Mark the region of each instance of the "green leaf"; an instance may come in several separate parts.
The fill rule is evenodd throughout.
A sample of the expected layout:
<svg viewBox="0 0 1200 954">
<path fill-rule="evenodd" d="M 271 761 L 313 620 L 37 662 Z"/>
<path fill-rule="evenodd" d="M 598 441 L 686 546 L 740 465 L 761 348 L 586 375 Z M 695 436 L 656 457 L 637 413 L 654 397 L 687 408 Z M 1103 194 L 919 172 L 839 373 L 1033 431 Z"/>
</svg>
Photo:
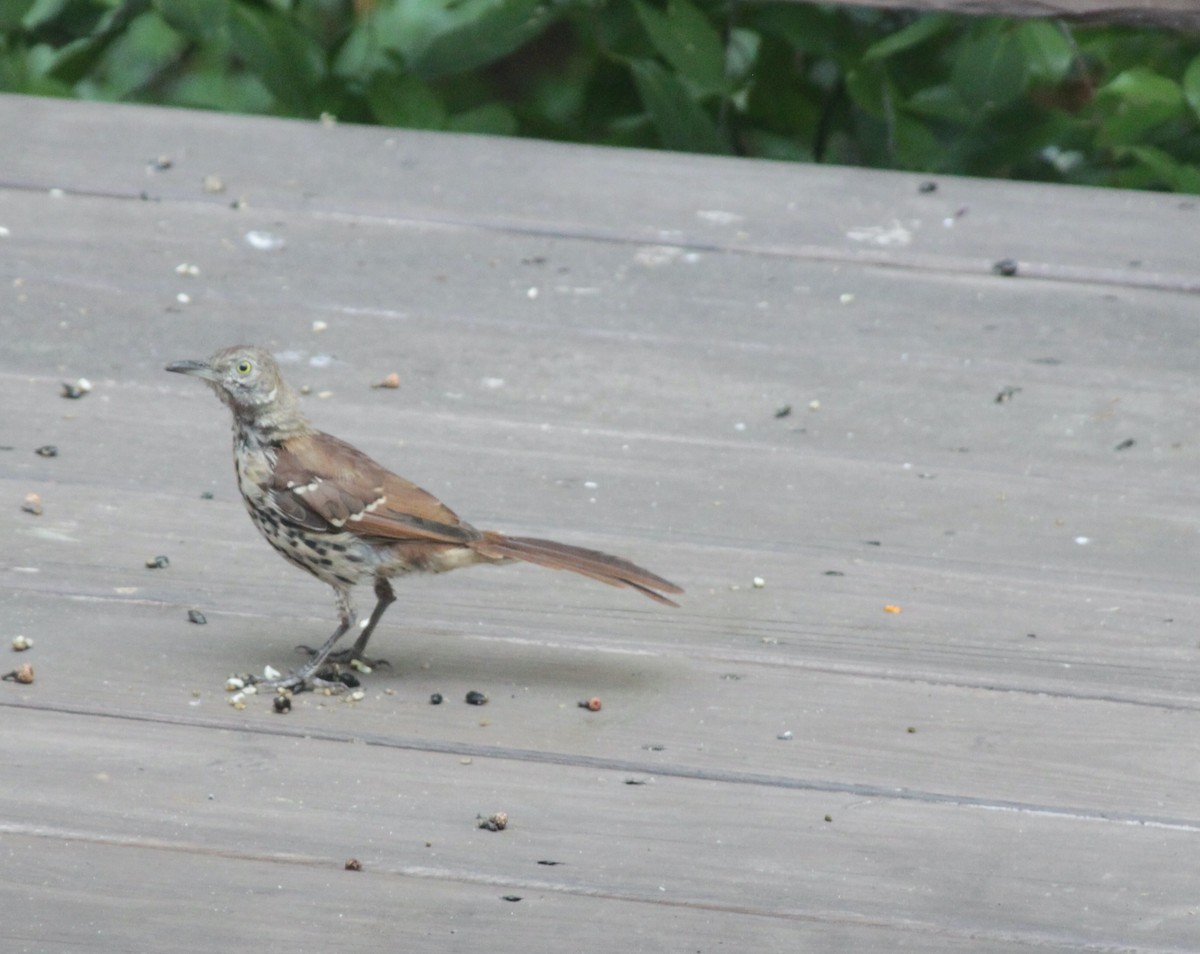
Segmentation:
<svg viewBox="0 0 1200 954">
<path fill-rule="evenodd" d="M 447 130 L 457 132 L 506 136 L 516 135 L 517 129 L 517 122 L 511 111 L 500 104 L 491 103 L 458 113 L 451 117 L 445 126 Z"/>
<path fill-rule="evenodd" d="M 912 95 L 905 104 L 907 110 L 914 114 L 942 120 L 964 126 L 971 124 L 976 114 L 964 103 L 956 88 L 949 84 L 940 84 L 923 88 Z"/>
<path fill-rule="evenodd" d="M 149 8 L 151 0 L 130 0 L 112 9 L 94 24 L 92 34 L 78 39 L 63 46 L 57 53 L 48 74 L 53 78 L 73 86 L 94 69 L 109 47 L 116 41 L 131 22 Z"/>
<path fill-rule="evenodd" d="M 885 115 L 887 108 L 885 87 L 888 82 L 884 64 L 878 61 L 864 62 L 860 67 L 847 72 L 845 79 L 847 92 L 854 103 L 870 116 L 881 118 Z"/>
<path fill-rule="evenodd" d="M 263 83 L 286 109 L 301 116 L 309 112 L 309 95 L 324 75 L 323 54 L 312 38 L 302 32 L 284 17 L 240 3 L 235 3 L 230 7 L 228 27 L 233 52 Z"/>
<path fill-rule="evenodd" d="M 914 170 L 931 171 L 938 170 L 941 147 L 932 131 L 923 123 L 914 117 L 898 114 L 895 119 L 892 135 L 896 164 L 902 168 Z"/>
<path fill-rule="evenodd" d="M 665 13 L 643 2 L 635 2 L 634 7 L 645 30 L 656 50 L 675 70 L 680 77 L 694 84 L 701 96 L 722 91 L 726 87 L 725 68 L 725 51 L 719 35 L 706 18 L 687 0 L 669 0 Z"/>
<path fill-rule="evenodd" d="M 749 29 L 735 28 L 730 32 L 728 49 L 726 55 L 726 80 L 746 81 L 752 78 L 758 65 L 762 39 L 759 34 Z M 775 86 L 780 89 L 786 86 L 786 81 L 778 81 Z"/>
<path fill-rule="evenodd" d="M 1025 92 L 1029 81 L 1024 50 L 1016 32 L 1005 21 L 983 21 L 983 26 L 973 31 L 972 35 L 959 45 L 950 80 L 969 109 L 978 111 L 997 108 L 1014 101 Z"/>
<path fill-rule="evenodd" d="M 0 31 L 9 32 L 20 26 L 35 5 L 36 0 L 0 0 Z"/>
<path fill-rule="evenodd" d="M 1200 116 L 1200 55 L 1196 55 L 1189 64 L 1183 76 L 1183 91 L 1187 101 L 1194 113 Z"/>
<path fill-rule="evenodd" d="M 228 30 L 231 0 L 154 0 L 154 7 L 165 22 L 182 35 L 203 45 L 219 45 L 226 48 L 229 39 Z"/>
<path fill-rule="evenodd" d="M 1174 191 L 1195 194 L 1200 194 L 1200 168 L 1194 165 L 1180 162 L 1163 150 L 1150 146 L 1131 146 L 1118 150 L 1118 155 L 1127 155 L 1132 157 L 1145 169 L 1163 184 Z"/>
<path fill-rule="evenodd" d="M 1031 20 L 1020 25 L 1017 30 L 1016 39 L 1025 57 L 1027 77 L 1034 82 L 1046 84 L 1058 83 L 1066 77 L 1074 62 L 1075 52 L 1057 21 Z"/>
<path fill-rule="evenodd" d="M 665 148 L 689 152 L 728 153 L 728 145 L 723 141 L 710 117 L 691 96 L 680 80 L 655 61 L 644 59 L 631 60 L 629 66 L 643 103 Z"/>
<path fill-rule="evenodd" d="M 152 9 L 133 20 L 109 48 L 103 58 L 80 84 L 80 92 L 87 97 L 114 100 L 144 97 L 146 88 L 175 64 L 188 41 L 165 23 Z"/>
<path fill-rule="evenodd" d="M 381 46 L 375 35 L 374 21 L 373 17 L 365 17 L 358 21 L 342 42 L 334 57 L 331 69 L 334 76 L 352 83 L 369 77 L 377 71 L 395 68 L 397 58 L 389 50 Z"/>
<path fill-rule="evenodd" d="M 368 104 L 377 121 L 386 125 L 420 129 L 441 129 L 445 127 L 447 116 L 446 109 L 437 94 L 419 78 L 410 74 L 378 73 L 372 80 L 367 93 Z"/>
<path fill-rule="evenodd" d="M 175 84 L 171 92 L 171 103 L 182 106 L 253 114 L 270 112 L 274 100 L 273 96 L 254 75 L 242 70 L 232 74 L 225 62 L 216 62 L 190 71 Z"/>
<path fill-rule="evenodd" d="M 427 79 L 474 70 L 506 56 L 550 26 L 560 15 L 561 7 L 548 5 L 542 0 L 396 0 L 392 4 L 377 8 L 371 13 L 369 30 L 374 41 L 381 49 L 398 54 L 410 70 Z"/>
<path fill-rule="evenodd" d="M 957 20 L 949 15 L 940 13 L 920 16 L 907 26 L 872 44 L 863 54 L 862 59 L 868 61 L 885 59 L 907 50 L 924 42 L 935 36 L 953 30 Z"/>
<path fill-rule="evenodd" d="M 1097 92 L 1097 103 L 1103 115 L 1102 126 L 1111 142 L 1118 145 L 1134 145 L 1149 131 L 1181 114 L 1185 108 L 1184 92 L 1176 82 L 1145 67 L 1136 67 L 1120 73 Z"/>
<path fill-rule="evenodd" d="M 20 24 L 28 31 L 34 31 L 55 21 L 72 5 L 72 0 L 36 0 L 28 6 Z"/>
<path fill-rule="evenodd" d="M 820 57 L 827 57 L 845 65 L 858 61 L 862 44 L 852 22 L 843 14 L 815 4 L 785 3 L 773 3 L 760 6 L 748 5 L 743 8 L 748 22 L 763 35 L 778 39 L 797 51 Z"/>
</svg>

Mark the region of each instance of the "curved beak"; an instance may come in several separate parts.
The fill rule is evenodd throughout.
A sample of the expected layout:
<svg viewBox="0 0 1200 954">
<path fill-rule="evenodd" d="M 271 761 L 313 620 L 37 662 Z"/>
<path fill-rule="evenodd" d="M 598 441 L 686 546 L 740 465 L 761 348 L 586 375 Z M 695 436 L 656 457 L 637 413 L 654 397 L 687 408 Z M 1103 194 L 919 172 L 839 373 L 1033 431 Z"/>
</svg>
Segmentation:
<svg viewBox="0 0 1200 954">
<path fill-rule="evenodd" d="M 171 363 L 165 367 L 165 370 L 197 377 L 210 381 L 217 380 L 216 372 L 205 361 L 185 360 Z"/>
</svg>

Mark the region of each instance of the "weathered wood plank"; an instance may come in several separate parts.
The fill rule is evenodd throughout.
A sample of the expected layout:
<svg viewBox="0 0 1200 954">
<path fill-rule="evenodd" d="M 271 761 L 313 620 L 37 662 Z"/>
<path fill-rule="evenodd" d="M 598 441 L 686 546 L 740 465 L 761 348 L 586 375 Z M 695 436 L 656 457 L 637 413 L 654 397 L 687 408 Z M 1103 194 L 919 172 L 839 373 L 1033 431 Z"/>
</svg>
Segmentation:
<svg viewBox="0 0 1200 954">
<path fill-rule="evenodd" d="M 765 257 L 984 275 L 1002 258 L 1018 261 L 1021 275 L 1112 285 L 1197 290 L 1193 264 L 1200 249 L 1200 203 L 1172 195 L 943 177 L 933 194 L 918 191 L 929 176 L 849 168 L 755 161 L 753 176 L 740 160 L 694 156 L 682 164 L 673 153 L 587 148 L 562 144 L 349 126 L 330 129 L 318 124 L 117 106 L 98 113 L 90 104 L 0 96 L 0 127 L 26 130 L 24 136 L 0 137 L 0 181 L 9 188 L 92 193 L 131 200 L 211 205 L 225 211 L 237 241 L 249 229 L 266 229 L 289 213 L 302 213 L 321 224 L 349 216 L 361 226 L 375 220 L 397 230 L 465 228 L 565 242 L 583 239 L 733 256 L 731 264 L 750 269 Z M 74 145 L 85 140 L 104 156 L 104 162 L 81 162 Z M 227 191 L 217 195 L 205 192 L 204 178 L 219 175 Z M 75 238 L 93 235 L 102 224 L 79 219 Z M 426 280 L 455 276 L 445 260 Z M 170 156 L 171 168 L 152 172 L 152 159 Z M 359 271 L 343 262 L 343 275 L 358 286 Z M 287 174 L 281 176 L 276 156 L 288 155 Z M 228 208 L 232 199 L 248 203 L 239 215 Z M 171 224 L 163 222 L 161 241 L 172 242 Z M 502 178 L 504 190 L 489 188 Z"/>
<path fill-rule="evenodd" d="M 35 685 L 0 684 L 0 758 L 22 786 L 0 786 L 0 905 L 22 903 L 33 927 L 0 926 L 17 950 L 75 947 L 98 931 L 100 950 L 126 951 L 167 922 L 180 951 L 212 940 L 213 912 L 287 948 L 340 919 L 353 926 L 339 948 L 450 937 L 443 946 L 514 950 L 534 935 L 585 949 L 794 948 L 951 950 L 980 939 L 993 950 L 1188 949 L 1195 887 L 1184 858 L 1200 826 L 1194 512 L 1194 304 L 1196 233 L 1176 226 L 1195 212 L 1166 197 L 944 180 L 935 196 L 970 209 L 951 226 L 919 227 L 899 252 L 846 236 L 920 200 L 912 177 L 0 98 L 0 116 L 24 118 L 25 141 L 0 140 L 0 336 L 0 500 L 0 629 L 34 638 Z M 307 399 L 314 419 L 430 488 L 477 525 L 555 536 L 628 554 L 689 588 L 679 612 L 536 567 L 506 567 L 407 582 L 377 644 L 396 668 L 370 673 L 361 703 L 305 696 L 282 718 L 260 697 L 236 712 L 221 687 L 227 673 L 290 664 L 295 643 L 318 641 L 333 624 L 328 592 L 270 555 L 235 499 L 224 410 L 203 389 L 160 368 L 243 338 L 283 352 L 289 377 L 331 397 Z M 1006 281 L 986 267 L 1018 238 L 1043 279 Z M 219 172 L 252 202 L 237 212 L 198 188 L 204 173 Z M 502 836 L 473 829 L 475 813 L 502 807 L 515 819 Z M 82 402 L 58 398 L 59 382 L 85 374 L 96 387 Z M 246 245 L 251 228 L 286 238 L 275 253 Z M 178 157 L 169 173 L 147 177 L 144 160 L 165 151 Z M 1157 277 L 1146 282 L 1129 263 L 1131 240 Z M 31 886 L 21 869 L 42 854 L 47 874 Z M 338 868 L 347 853 L 368 863 L 360 880 Z M 43 495 L 42 517 L 19 512 L 28 491 Z M 393 370 L 404 379 L 399 392 L 368 387 Z M 492 696 L 482 710 L 460 702 L 472 687 Z M 599 917 L 615 927 L 598 940 L 585 932 Z M 598 714 L 575 706 L 590 694 L 605 700 Z M 192 605 L 209 615 L 203 628 L 184 621 Z M 132 200 L 149 182 L 159 201 Z"/>
<path fill-rule="evenodd" d="M 1193 935 L 1194 880 L 1185 865 L 1157 864 L 1178 834 L 1144 826 L 894 802 L 849 794 L 811 793 L 658 777 L 630 786 L 620 772 L 474 758 L 467 766 L 454 756 L 381 750 L 358 745 L 100 720 L 81 728 L 72 717 L 10 710 L 14 726 L 33 730 L 60 721 L 52 746 L 17 760 L 14 768 L 36 768 L 48 784 L 45 798 L 6 806 L 8 835 L 59 837 L 142 855 L 148 848 L 204 862 L 216 856 L 246 861 L 270 898 L 290 882 L 305 886 L 326 918 L 360 886 L 340 867 L 347 856 L 362 861 L 369 899 L 379 897 L 378 879 L 414 885 L 420 898 L 448 883 L 486 912 L 503 894 L 523 897 L 511 918 L 556 897 L 617 901 L 627 924 L 652 931 L 655 917 L 711 911 L 743 936 L 783 937 L 785 929 L 867 936 L 887 927 L 893 935 L 1069 948 L 1112 944 L 1115 925 L 1125 925 L 1120 943 L 1152 950 L 1185 949 Z M 481 831 L 474 819 L 499 808 L 509 812 L 510 826 L 502 832 Z M 88 793 L 91 828 L 79 825 L 76 791 Z M 443 911 L 415 910 L 418 925 L 442 924 Z M 239 925 L 270 925 L 273 914 L 261 909 Z M 379 930 L 396 916 L 385 908 L 368 919 Z M 365 913 L 361 897 L 344 914 L 361 919 Z M 501 936 L 498 950 L 516 950 L 517 938 Z"/>
</svg>

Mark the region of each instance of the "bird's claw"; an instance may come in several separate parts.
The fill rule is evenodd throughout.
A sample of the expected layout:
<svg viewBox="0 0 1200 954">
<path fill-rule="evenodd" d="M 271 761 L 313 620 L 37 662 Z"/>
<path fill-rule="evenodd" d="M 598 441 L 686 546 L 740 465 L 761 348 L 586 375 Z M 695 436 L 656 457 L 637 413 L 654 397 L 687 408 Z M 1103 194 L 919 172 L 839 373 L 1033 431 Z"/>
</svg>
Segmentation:
<svg viewBox="0 0 1200 954">
<path fill-rule="evenodd" d="M 330 653 L 324 661 L 340 666 L 348 666 L 362 673 L 369 672 L 373 669 L 382 667 L 392 669 L 390 661 L 380 658 L 370 658 L 357 654 L 351 647 Z M 296 651 L 304 653 L 310 656 L 315 656 L 319 651 L 303 643 L 295 647 Z"/>
</svg>

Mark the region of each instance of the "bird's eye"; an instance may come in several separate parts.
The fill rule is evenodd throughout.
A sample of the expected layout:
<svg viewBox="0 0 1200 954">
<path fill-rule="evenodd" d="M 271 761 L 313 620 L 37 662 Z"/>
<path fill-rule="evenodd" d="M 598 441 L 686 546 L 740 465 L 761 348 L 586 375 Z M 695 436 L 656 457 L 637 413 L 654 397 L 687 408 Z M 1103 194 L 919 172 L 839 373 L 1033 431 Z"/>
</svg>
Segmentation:
<svg viewBox="0 0 1200 954">
<path fill-rule="evenodd" d="M 235 367 L 239 375 L 248 375 L 252 369 L 251 363 L 247 360 L 240 360 Z"/>
</svg>

